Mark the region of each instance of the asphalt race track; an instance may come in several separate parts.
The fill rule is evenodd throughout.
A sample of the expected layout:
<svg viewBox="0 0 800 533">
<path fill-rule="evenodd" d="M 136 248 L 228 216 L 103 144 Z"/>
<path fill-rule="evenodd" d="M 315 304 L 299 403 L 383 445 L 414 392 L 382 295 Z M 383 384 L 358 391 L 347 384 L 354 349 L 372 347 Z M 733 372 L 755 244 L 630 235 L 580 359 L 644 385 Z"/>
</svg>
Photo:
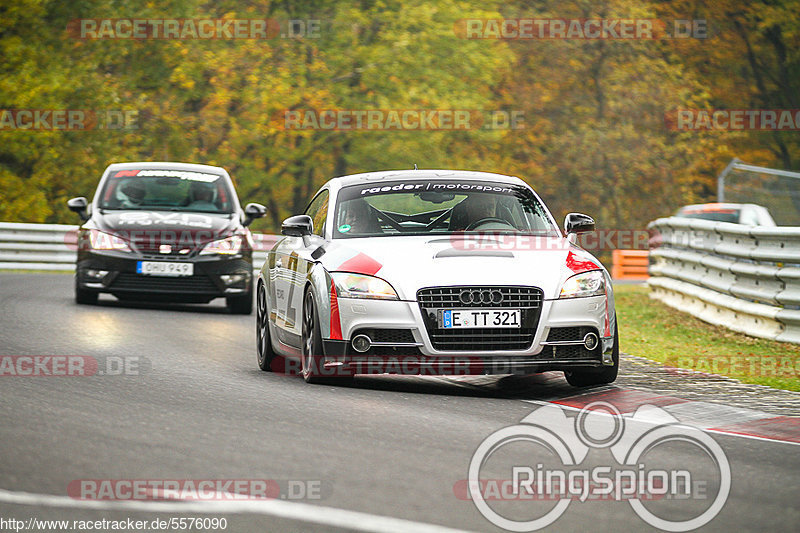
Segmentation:
<svg viewBox="0 0 800 533">
<path fill-rule="evenodd" d="M 722 509 L 701 529 L 710 531 L 795 530 L 800 522 L 800 428 L 792 415 L 800 414 L 800 395 L 743 387 L 725 380 L 709 383 L 700 377 L 664 372 L 626 357 L 617 383 L 593 391 L 574 389 L 558 374 L 523 377 L 359 377 L 348 386 L 308 385 L 299 378 L 260 372 L 255 362 L 254 316 L 228 315 L 221 299 L 207 306 L 132 305 L 102 295 L 98 306 L 74 305 L 71 275 L 1 274 L 0 279 L 0 356 L 80 356 L 99 365 L 93 376 L 18 376 L 5 372 L 0 379 L 0 509 L 1 519 L 147 520 L 202 516 L 226 518 L 228 531 L 445 531 L 449 530 L 499 531 L 462 492 L 472 457 L 485 438 L 541 409 L 562 410 L 569 419 L 593 398 L 609 402 L 625 414 L 644 403 L 660 406 L 719 445 L 730 465 L 730 492 Z M 267 480 L 280 491 L 269 500 L 218 498 L 202 502 L 80 498 L 72 490 L 80 480 Z M 629 531 L 652 530 L 627 501 L 572 501 L 549 529 L 564 531 Z M 711 479 L 703 488 L 707 499 L 655 501 L 652 512 L 671 520 L 692 518 L 695 508 L 712 505 L 716 472 L 714 462 L 668 442 L 657 459 L 662 469 L 689 469 L 694 479 Z M 507 464 L 536 466 L 552 459 L 541 446 L 516 441 L 486 460 L 487 473 L 495 469 L 497 478 L 508 478 Z M 543 515 L 555 503 L 495 502 L 498 513 L 520 521 Z M 580 464 L 585 469 L 616 464 L 608 449 L 594 448 Z M 661 420 L 654 415 L 638 423 L 653 426 Z M 602 441 L 603 427 L 589 432 Z"/>
</svg>

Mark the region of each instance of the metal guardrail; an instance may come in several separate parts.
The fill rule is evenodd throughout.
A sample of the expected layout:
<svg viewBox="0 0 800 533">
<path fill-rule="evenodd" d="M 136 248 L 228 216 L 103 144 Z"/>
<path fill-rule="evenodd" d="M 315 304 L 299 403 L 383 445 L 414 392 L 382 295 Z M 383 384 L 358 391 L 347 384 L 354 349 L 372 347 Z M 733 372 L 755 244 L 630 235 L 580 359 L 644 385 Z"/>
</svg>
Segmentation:
<svg viewBox="0 0 800 533">
<path fill-rule="evenodd" d="M 651 230 L 649 265 L 651 297 L 706 321 L 753 336 L 800 344 L 800 227 L 775 227 L 753 226 L 686 218 L 670 217 L 652 221 L 647 228 Z"/>
<path fill-rule="evenodd" d="M 76 259 L 78 225 L 12 223 L 0 222 L 0 270 L 29 270 L 74 271 Z M 274 235 L 254 233 L 255 249 L 253 256 L 254 269 L 260 269 L 266 259 L 267 252 L 278 238 Z"/>
</svg>

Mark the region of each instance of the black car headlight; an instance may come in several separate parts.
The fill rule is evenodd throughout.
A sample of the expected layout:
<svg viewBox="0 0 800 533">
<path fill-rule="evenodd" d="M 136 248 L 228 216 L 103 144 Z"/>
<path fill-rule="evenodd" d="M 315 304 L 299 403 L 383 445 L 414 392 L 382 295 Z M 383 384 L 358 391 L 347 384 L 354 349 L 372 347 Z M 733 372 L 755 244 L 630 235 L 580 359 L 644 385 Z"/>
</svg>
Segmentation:
<svg viewBox="0 0 800 533">
<path fill-rule="evenodd" d="M 88 233 L 88 239 L 84 238 L 83 243 L 83 249 L 103 251 L 111 251 L 130 252 L 132 251 L 127 241 L 118 235 L 107 233 L 97 230 L 90 230 Z"/>
<path fill-rule="evenodd" d="M 235 255 L 240 253 L 242 248 L 243 240 L 242 236 L 238 235 L 234 235 L 229 237 L 212 241 L 206 244 L 200 252 L 199 255 L 220 255 L 224 256 L 231 255 Z"/>
</svg>

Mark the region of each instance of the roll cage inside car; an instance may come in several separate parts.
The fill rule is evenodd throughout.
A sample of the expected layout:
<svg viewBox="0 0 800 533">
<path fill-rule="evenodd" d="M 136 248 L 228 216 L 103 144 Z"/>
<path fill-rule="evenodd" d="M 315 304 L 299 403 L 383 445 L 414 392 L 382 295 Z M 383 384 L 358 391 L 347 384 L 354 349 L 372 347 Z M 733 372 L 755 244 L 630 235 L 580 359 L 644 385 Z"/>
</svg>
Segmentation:
<svg viewBox="0 0 800 533">
<path fill-rule="evenodd" d="M 477 191 L 429 191 L 411 192 L 403 191 L 374 194 L 365 197 L 357 194 L 361 187 L 352 186 L 339 189 L 336 200 L 332 238 L 375 237 L 394 235 L 410 235 L 443 234 L 467 231 L 479 231 L 488 229 L 494 232 L 560 236 L 560 232 L 539 200 L 526 187 L 506 185 L 514 191 L 510 194 L 500 194 Z M 496 204 L 493 213 L 468 220 L 468 205 L 477 197 L 491 197 Z M 367 226 L 367 230 L 356 231 L 348 224 L 341 224 L 342 220 L 353 208 L 348 206 L 358 207 L 358 219 Z M 414 202 L 406 212 L 401 212 L 396 205 L 387 205 L 392 199 L 396 199 L 395 203 L 408 204 Z M 419 210 L 426 203 L 449 205 L 428 210 Z M 381 189 L 391 189 L 393 183 L 388 183 Z M 464 196 L 459 200 L 455 195 Z M 458 217 L 459 223 L 453 224 Z"/>
</svg>

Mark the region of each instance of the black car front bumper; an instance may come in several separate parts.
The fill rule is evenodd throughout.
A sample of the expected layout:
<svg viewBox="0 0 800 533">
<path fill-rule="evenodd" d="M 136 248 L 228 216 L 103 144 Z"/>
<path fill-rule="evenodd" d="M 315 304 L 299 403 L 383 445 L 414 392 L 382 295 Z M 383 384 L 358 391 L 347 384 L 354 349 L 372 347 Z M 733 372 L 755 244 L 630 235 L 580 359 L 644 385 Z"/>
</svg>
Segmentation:
<svg viewBox="0 0 800 533">
<path fill-rule="evenodd" d="M 155 258 L 145 257 L 135 253 L 84 251 L 79 254 L 76 271 L 76 286 L 85 291 L 111 294 L 120 299 L 129 300 L 149 300 L 188 303 L 206 303 L 218 297 L 229 297 L 252 293 L 253 266 L 251 253 L 227 257 L 209 256 Z M 166 276 L 137 274 L 138 261 L 151 261 L 188 262 L 193 264 L 193 276 Z"/>
</svg>

